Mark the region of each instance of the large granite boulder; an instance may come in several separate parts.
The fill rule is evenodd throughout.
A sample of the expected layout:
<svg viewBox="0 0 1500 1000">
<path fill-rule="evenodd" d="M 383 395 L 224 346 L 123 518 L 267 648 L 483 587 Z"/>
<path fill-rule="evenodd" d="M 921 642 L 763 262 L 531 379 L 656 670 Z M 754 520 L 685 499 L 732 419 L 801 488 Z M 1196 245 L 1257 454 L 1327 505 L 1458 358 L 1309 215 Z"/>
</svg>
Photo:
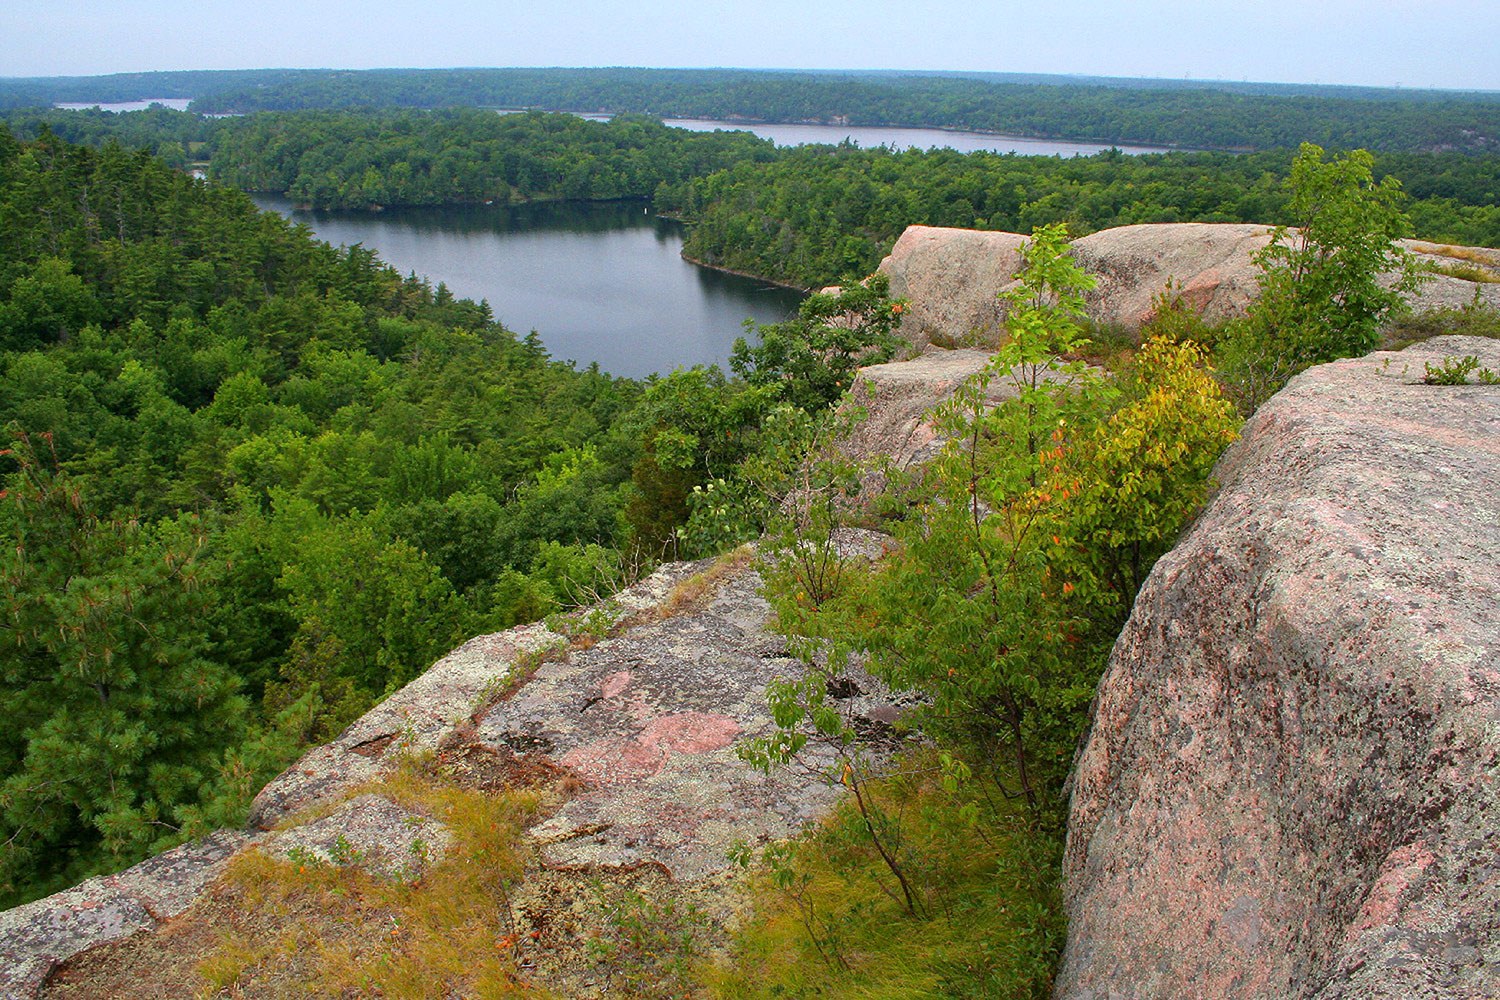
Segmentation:
<svg viewBox="0 0 1500 1000">
<path fill-rule="evenodd" d="M 1399 352 L 1328 364 L 1301 374 L 1259 411 L 1217 468 L 1222 489 L 1183 541 L 1154 567 L 1097 693 L 1093 726 L 1075 773 L 1065 866 L 1069 936 L 1055 996 L 1069 1000 L 1258 997 L 1481 999 L 1500 992 L 1500 387 L 1422 385 L 1423 362 L 1472 354 L 1500 372 L 1500 341 L 1448 337 Z"/>
<path fill-rule="evenodd" d="M 1156 298 L 1168 288 L 1213 323 L 1241 316 L 1259 293 L 1253 255 L 1269 242 L 1270 226 L 1249 224 L 1171 223 L 1134 225 L 1102 230 L 1072 242 L 1074 257 L 1098 282 L 1086 299 L 1088 318 L 1101 325 L 1136 330 L 1154 315 Z M 892 296 L 910 299 L 910 309 L 900 327 L 902 335 L 920 350 L 929 344 L 995 346 L 1003 330 L 1003 310 L 996 294 L 1014 287 L 1014 276 L 1021 266 L 1020 249 L 1029 238 L 1019 234 L 911 225 L 878 268 L 890 278 Z M 1500 251 L 1402 240 L 1423 267 L 1441 269 L 1410 299 L 1414 310 L 1457 308 L 1478 300 L 1500 308 Z"/>
<path fill-rule="evenodd" d="M 1185 223 L 1134 225 L 1103 230 L 1072 242 L 1074 257 L 1082 267 L 1096 277 L 1096 287 L 1086 298 L 1089 317 L 1097 323 L 1137 329 L 1154 315 L 1156 298 L 1172 283 L 1175 294 L 1213 323 L 1241 315 L 1258 294 L 1258 270 L 1250 257 L 1269 243 L 1269 228 L 1263 225 Z"/>
<path fill-rule="evenodd" d="M 995 292 L 1010 283 L 1021 264 L 1019 249 L 1029 238 L 1021 234 L 913 225 L 906 229 L 877 269 L 890 278 L 889 296 L 908 299 L 911 307 L 901 323 L 901 335 L 919 349 L 935 341 L 942 346 L 970 343 L 994 345 L 999 338 L 1001 314 Z"/>
</svg>

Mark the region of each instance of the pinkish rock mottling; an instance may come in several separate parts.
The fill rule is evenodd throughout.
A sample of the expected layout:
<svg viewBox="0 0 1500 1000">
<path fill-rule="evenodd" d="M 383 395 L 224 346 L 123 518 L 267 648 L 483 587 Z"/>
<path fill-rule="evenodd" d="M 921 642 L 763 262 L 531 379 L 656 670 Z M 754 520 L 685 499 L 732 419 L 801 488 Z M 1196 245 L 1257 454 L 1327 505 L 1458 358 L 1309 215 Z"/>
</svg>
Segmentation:
<svg viewBox="0 0 1500 1000">
<path fill-rule="evenodd" d="M 1161 561 L 1143 589 L 1097 695 L 1093 731 L 1077 765 L 1065 865 L 1069 937 L 1055 995 L 1062 1000 L 1259 997 L 1489 999 L 1500 995 L 1500 457 L 1500 386 L 1423 386 L 1423 361 L 1472 354 L 1500 372 L 1500 341 L 1442 338 L 1406 351 L 1325 365 L 1301 375 L 1259 412 L 1217 469 L 1223 488 L 1183 542 Z"/>
</svg>

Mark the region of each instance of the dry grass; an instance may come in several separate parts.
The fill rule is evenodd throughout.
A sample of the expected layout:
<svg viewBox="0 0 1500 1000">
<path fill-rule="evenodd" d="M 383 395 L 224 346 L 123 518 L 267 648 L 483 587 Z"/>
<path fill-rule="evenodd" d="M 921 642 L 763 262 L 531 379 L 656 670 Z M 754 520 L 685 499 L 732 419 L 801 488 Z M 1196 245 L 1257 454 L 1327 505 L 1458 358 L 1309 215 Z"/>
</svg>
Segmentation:
<svg viewBox="0 0 1500 1000">
<path fill-rule="evenodd" d="M 754 558 L 754 548 L 747 544 L 721 556 L 707 569 L 677 584 L 657 608 L 657 616 L 661 618 L 673 617 L 695 609 L 712 597 L 723 583 L 749 566 Z"/>
<path fill-rule="evenodd" d="M 476 791 L 442 784 L 425 767 L 410 767 L 358 792 L 376 790 L 404 807 L 442 820 L 454 835 L 448 853 L 416 882 L 387 881 L 353 866 L 293 862 L 251 850 L 235 859 L 217 885 L 187 914 L 156 935 L 142 935 L 83 955 L 55 978 L 45 995 L 50 998 L 323 997 L 445 998 L 450 997 L 550 997 L 547 991 L 529 982 L 510 902 L 524 871 L 523 833 L 557 798 L 539 790 Z"/>
<path fill-rule="evenodd" d="M 1471 265 L 1452 265 L 1429 263 L 1425 269 L 1432 273 L 1445 275 L 1477 283 L 1500 283 L 1500 274 L 1493 270 L 1488 270 L 1481 266 Z"/>
<path fill-rule="evenodd" d="M 1421 253 L 1445 257 L 1492 268 L 1500 267 L 1500 251 L 1426 242 L 1418 244 L 1417 251 Z"/>
<path fill-rule="evenodd" d="M 900 817 L 902 864 L 926 910 L 923 917 L 910 916 L 892 895 L 890 875 L 871 847 L 859 816 L 847 803 L 829 821 L 794 843 L 788 859 L 756 876 L 753 889 L 754 914 L 738 928 L 729 961 L 702 971 L 713 996 L 729 1000 L 811 997 L 880 1000 L 950 997 L 1004 997 L 1041 1000 L 1050 995 L 1052 974 L 1065 931 L 1056 879 L 1061 843 L 1036 828 L 1020 809 L 975 779 L 952 793 L 943 788 L 928 760 L 918 756 L 905 776 L 884 779 L 868 787 L 886 815 Z M 972 821 L 963 818 L 966 808 L 975 811 Z"/>
</svg>

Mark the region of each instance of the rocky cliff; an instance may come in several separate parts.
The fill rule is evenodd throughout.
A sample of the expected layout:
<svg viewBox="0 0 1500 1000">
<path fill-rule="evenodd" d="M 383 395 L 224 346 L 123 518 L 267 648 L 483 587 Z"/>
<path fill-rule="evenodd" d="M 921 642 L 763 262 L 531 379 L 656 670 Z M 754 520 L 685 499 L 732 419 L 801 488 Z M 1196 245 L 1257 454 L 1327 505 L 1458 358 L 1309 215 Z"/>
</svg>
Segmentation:
<svg viewBox="0 0 1500 1000">
<path fill-rule="evenodd" d="M 1500 610 L 1500 387 L 1422 385 L 1423 362 L 1472 353 L 1500 371 L 1500 342 L 1446 338 L 1398 353 L 1336 363 L 1304 373 L 1258 414 L 1217 472 L 1223 488 L 1190 534 L 1151 574 L 1097 696 L 1095 724 L 1076 771 L 1066 865 L 1070 933 L 1057 996 L 1082 1000 L 1172 997 L 1476 997 L 1496 995 L 1500 960 Z M 576 901 L 582 880 L 652 880 L 697 897 L 720 927 L 730 918 L 728 844 L 784 836 L 829 809 L 831 789 L 805 776 L 761 777 L 733 757 L 732 743 L 771 725 L 762 694 L 767 679 L 799 667 L 764 625 L 767 609 L 744 557 L 713 564 L 672 564 L 572 623 L 527 626 L 472 640 L 267 786 L 255 802 L 249 830 L 223 833 L 0 916 L 0 997 L 183 995 L 167 977 L 151 992 L 120 976 L 153 977 L 172 941 L 212 932 L 206 908 L 228 863 L 252 853 L 331 860 L 350 857 L 388 878 L 442 862 L 450 839 L 443 817 L 393 800 L 378 785 L 413 754 L 428 754 L 453 781 L 483 790 L 545 780 L 565 783 L 569 797 L 529 830 L 528 891 L 506 907 L 538 939 L 536 973 L 573 996 L 599 995 L 608 985 L 561 961 L 579 937 Z M 848 445 L 857 454 L 919 464 L 939 445 L 926 411 L 987 361 L 984 351 L 932 351 L 917 360 L 867 368 L 871 418 Z M 1087 260 L 1115 259 L 1110 287 L 1143 288 L 1153 280 L 1151 241 L 1121 230 L 1135 250 Z M 896 710 L 867 677 L 849 685 L 848 705 L 878 734 Z M 1211 256 L 1234 257 L 1255 234 L 1218 230 Z M 858 534 L 850 548 L 874 556 L 880 540 Z M 1202 304 L 1230 300 L 1221 280 Z M 88 985 L 69 992 L 57 969 Z"/>
<path fill-rule="evenodd" d="M 1500 341 L 1443 337 L 1405 351 L 1328 364 L 1301 374 L 1257 413 L 1217 469 L 1220 491 L 1188 535 L 1150 574 L 1097 693 L 1092 733 L 1077 763 L 1065 866 L 1069 937 L 1056 995 L 1062 1000 L 1260 997 L 1480 999 L 1500 992 L 1500 387 L 1422 385 L 1423 362 L 1470 354 L 1500 372 Z"/>
<path fill-rule="evenodd" d="M 1136 329 L 1152 316 L 1154 299 L 1172 282 L 1178 294 L 1213 322 L 1240 315 L 1259 292 L 1252 255 L 1267 244 L 1269 227 L 1238 224 L 1181 223 L 1135 225 L 1106 230 L 1073 241 L 1075 257 L 1099 282 L 1087 300 L 1089 318 L 1100 324 Z M 1018 234 L 918 226 L 910 226 L 878 269 L 889 277 L 892 296 L 909 298 L 911 307 L 901 326 L 902 334 L 919 349 L 931 343 L 994 345 L 1003 323 L 996 294 L 1008 288 L 1020 264 L 1019 249 L 1027 238 Z M 1476 294 L 1491 305 L 1500 306 L 1500 282 L 1470 280 L 1436 272 L 1413 301 L 1414 309 L 1455 308 L 1471 302 Z M 1422 264 L 1451 269 L 1458 265 L 1473 273 L 1500 280 L 1500 251 L 1404 241 Z"/>
</svg>

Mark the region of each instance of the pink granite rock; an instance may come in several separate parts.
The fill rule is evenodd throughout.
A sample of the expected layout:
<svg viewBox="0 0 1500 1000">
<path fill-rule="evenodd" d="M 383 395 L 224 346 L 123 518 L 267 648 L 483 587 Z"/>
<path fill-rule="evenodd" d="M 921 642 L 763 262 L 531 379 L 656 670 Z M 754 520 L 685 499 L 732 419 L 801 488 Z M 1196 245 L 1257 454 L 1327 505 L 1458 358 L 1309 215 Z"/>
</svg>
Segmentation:
<svg viewBox="0 0 1500 1000">
<path fill-rule="evenodd" d="M 877 269 L 890 278 L 889 296 L 908 299 L 911 307 L 900 327 L 901 335 L 919 349 L 936 339 L 947 346 L 970 341 L 981 344 L 996 344 L 1000 329 L 1000 313 L 996 292 L 1011 281 L 1020 264 L 1019 249 L 1029 238 L 1020 234 L 912 225 L 907 228 Z"/>
<path fill-rule="evenodd" d="M 1268 227 L 1262 225 L 1173 223 L 1132 225 L 1105 230 L 1072 241 L 1075 260 L 1096 278 L 1096 287 L 1086 298 L 1090 318 L 1099 323 L 1137 329 L 1154 315 L 1156 299 L 1171 281 L 1182 300 L 1214 323 L 1242 314 L 1259 293 L 1258 270 L 1250 257 L 1268 243 Z"/>
<path fill-rule="evenodd" d="M 1299 376 L 1259 412 L 1217 469 L 1223 488 L 1184 540 L 1155 566 L 1097 693 L 1093 726 L 1074 778 L 1065 872 L 1069 936 L 1055 996 L 1068 1000 L 1258 997 L 1487 999 L 1500 995 L 1500 482 L 1500 386 L 1424 386 L 1422 362 L 1473 354 L 1500 372 L 1500 341 L 1448 337 L 1406 350 L 1321 366 Z"/>
<path fill-rule="evenodd" d="M 1087 297 L 1088 317 L 1098 324 L 1136 330 L 1154 315 L 1154 301 L 1171 281 L 1178 295 L 1213 323 L 1240 316 L 1260 293 L 1252 255 L 1268 243 L 1270 226 L 1250 224 L 1164 223 L 1132 225 L 1103 230 L 1072 241 L 1074 257 L 1099 283 Z M 918 350 L 931 343 L 995 346 L 1002 331 L 1003 314 L 996 294 L 1011 287 L 1021 263 L 1019 251 L 1029 237 L 1020 234 L 910 225 L 878 268 L 890 278 L 892 296 L 910 299 L 910 309 L 899 330 Z M 1437 272 L 1411 299 L 1414 310 L 1461 307 L 1477 298 L 1500 308 L 1500 283 L 1473 281 Z M 1403 241 L 1424 268 L 1462 266 L 1500 279 L 1500 251 Z"/>
</svg>

